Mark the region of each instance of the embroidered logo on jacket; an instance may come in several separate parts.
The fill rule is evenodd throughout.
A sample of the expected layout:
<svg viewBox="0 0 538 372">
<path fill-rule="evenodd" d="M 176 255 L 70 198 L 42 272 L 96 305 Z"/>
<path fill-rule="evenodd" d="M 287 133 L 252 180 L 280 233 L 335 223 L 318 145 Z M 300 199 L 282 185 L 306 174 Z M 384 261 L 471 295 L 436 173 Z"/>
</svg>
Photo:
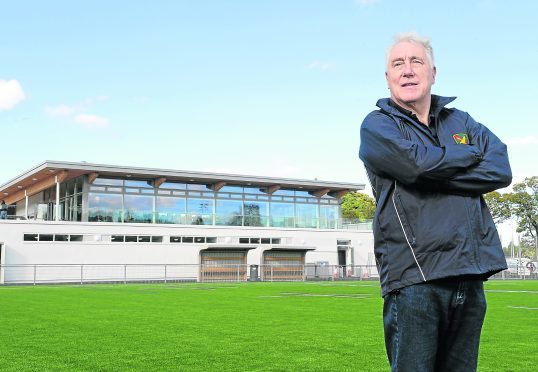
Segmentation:
<svg viewBox="0 0 538 372">
<path fill-rule="evenodd" d="M 453 138 L 456 144 L 469 144 L 469 142 L 467 133 L 457 133 L 453 135 Z"/>
</svg>

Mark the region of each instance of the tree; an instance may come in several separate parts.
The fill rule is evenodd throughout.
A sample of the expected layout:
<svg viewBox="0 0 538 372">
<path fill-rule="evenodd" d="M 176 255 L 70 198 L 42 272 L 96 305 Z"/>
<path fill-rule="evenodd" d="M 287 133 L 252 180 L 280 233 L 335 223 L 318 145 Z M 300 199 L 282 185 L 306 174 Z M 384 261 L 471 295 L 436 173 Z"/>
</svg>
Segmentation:
<svg viewBox="0 0 538 372">
<path fill-rule="evenodd" d="M 513 212 L 518 222 L 517 232 L 523 233 L 523 237 L 526 239 L 533 240 L 536 254 L 538 255 L 538 176 L 525 178 L 525 180 L 512 186 L 514 191 L 509 197 Z"/>
<path fill-rule="evenodd" d="M 512 193 L 499 194 L 498 192 L 492 192 L 485 195 L 485 199 L 496 222 L 501 222 L 511 217 L 515 218 L 518 224 L 516 231 L 523 234 L 523 241 L 531 246 L 534 245 L 535 254 L 538 258 L 538 176 L 525 178 L 523 182 L 514 184 Z"/>
<path fill-rule="evenodd" d="M 500 223 L 510 218 L 512 214 L 510 202 L 509 204 L 506 199 L 504 195 L 498 192 L 494 191 L 484 195 L 484 198 L 488 206 L 490 211 L 493 218 L 496 223 Z"/>
<path fill-rule="evenodd" d="M 345 218 L 355 218 L 361 220 L 372 220 L 375 212 L 375 203 L 374 199 L 367 195 L 362 193 L 356 192 L 350 192 L 343 197 L 341 206 L 342 210 L 342 216 Z"/>
</svg>

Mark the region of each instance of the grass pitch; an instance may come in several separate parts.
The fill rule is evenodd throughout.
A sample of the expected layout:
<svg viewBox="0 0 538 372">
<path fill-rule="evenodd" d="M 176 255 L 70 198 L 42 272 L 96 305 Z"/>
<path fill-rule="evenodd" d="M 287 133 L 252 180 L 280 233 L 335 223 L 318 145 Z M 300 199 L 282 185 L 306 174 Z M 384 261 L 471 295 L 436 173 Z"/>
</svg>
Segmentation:
<svg viewBox="0 0 538 372">
<path fill-rule="evenodd" d="M 25 371 L 67 370 L 102 371 L 138 370 L 233 371 L 388 371 L 383 341 L 380 290 L 377 282 L 359 282 L 175 284 L 52 286 L 0 287 L 0 370 Z M 479 371 L 535 371 L 538 365 L 538 281 L 491 281 L 486 283 L 488 311 L 483 331 L 479 364 Z"/>
</svg>

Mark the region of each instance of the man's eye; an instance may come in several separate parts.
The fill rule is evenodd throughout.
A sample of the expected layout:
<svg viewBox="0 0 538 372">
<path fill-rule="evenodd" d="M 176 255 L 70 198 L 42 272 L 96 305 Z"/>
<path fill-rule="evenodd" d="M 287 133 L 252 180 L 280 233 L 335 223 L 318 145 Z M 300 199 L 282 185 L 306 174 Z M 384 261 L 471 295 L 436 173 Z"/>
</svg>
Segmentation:
<svg viewBox="0 0 538 372">
<path fill-rule="evenodd" d="M 414 63 L 423 64 L 423 61 L 419 59 L 413 59 L 412 62 Z"/>
<path fill-rule="evenodd" d="M 393 67 L 399 67 L 403 65 L 403 62 L 399 61 L 400 62 L 395 62 L 393 63 Z"/>
</svg>

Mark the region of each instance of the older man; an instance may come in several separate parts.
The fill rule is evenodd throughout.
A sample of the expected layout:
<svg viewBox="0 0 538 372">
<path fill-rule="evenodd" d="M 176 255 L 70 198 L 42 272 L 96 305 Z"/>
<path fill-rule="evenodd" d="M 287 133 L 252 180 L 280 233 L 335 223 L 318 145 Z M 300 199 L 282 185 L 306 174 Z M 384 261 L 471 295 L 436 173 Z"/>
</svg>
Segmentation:
<svg viewBox="0 0 538 372">
<path fill-rule="evenodd" d="M 446 106 L 455 99 L 430 94 L 437 72 L 434 62 L 433 50 L 428 40 L 415 34 L 398 35 L 387 54 L 386 79 L 391 97 L 377 102 L 379 109 L 367 115 L 361 127 L 360 159 L 364 162 L 377 203 L 374 221 L 375 255 L 379 270 L 384 303 L 383 316 L 387 355 L 393 371 L 476 371 L 480 335 L 486 309 L 483 280 L 507 267 L 494 222 L 481 195 L 511 183 L 511 172 L 505 145 L 489 130 L 466 113 Z"/>
</svg>

